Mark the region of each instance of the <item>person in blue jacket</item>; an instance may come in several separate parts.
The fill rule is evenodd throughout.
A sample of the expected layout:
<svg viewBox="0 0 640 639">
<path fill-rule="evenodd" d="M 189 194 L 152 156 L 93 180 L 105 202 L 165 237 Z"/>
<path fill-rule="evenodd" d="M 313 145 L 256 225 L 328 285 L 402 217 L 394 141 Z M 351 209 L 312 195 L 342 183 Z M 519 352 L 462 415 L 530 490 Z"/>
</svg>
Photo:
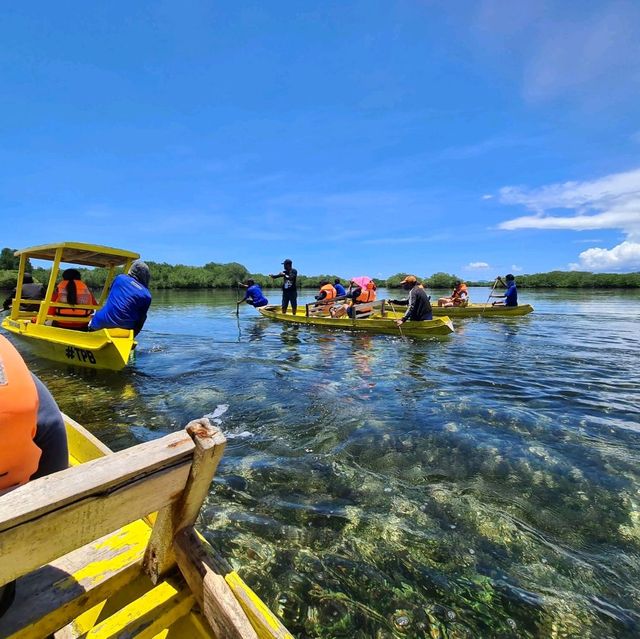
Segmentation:
<svg viewBox="0 0 640 639">
<path fill-rule="evenodd" d="M 503 298 L 503 301 L 499 301 L 493 302 L 493 306 L 502 305 L 509 307 L 514 307 L 518 306 L 517 288 L 516 286 L 515 277 L 511 274 L 507 274 L 504 281 L 499 276 L 496 280 L 506 288 L 505 294 L 492 294 L 491 297 Z"/>
<path fill-rule="evenodd" d="M 335 287 L 337 297 L 345 296 L 346 295 L 346 291 L 344 287 L 341 283 L 339 278 L 335 278 L 333 286 Z"/>
<path fill-rule="evenodd" d="M 268 305 L 268 300 L 264 295 L 259 285 L 257 285 L 253 279 L 247 279 L 245 284 L 239 284 L 247 289 L 244 298 L 236 303 L 239 305 L 244 302 L 256 308 Z"/>
<path fill-rule="evenodd" d="M 114 328 L 133 329 L 135 336 L 140 332 L 146 320 L 148 311 L 152 298 L 148 286 L 150 278 L 150 272 L 148 267 L 142 260 L 135 260 L 130 268 L 128 274 L 120 274 L 114 278 L 105 305 L 94 314 L 89 324 L 88 330 L 99 330 L 105 328 Z"/>
</svg>

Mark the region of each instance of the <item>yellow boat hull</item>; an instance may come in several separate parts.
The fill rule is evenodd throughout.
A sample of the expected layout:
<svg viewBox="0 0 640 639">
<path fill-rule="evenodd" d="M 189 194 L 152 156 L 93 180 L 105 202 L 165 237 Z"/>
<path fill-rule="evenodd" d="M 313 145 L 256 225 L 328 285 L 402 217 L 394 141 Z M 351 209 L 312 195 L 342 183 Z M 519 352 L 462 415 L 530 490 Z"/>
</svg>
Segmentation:
<svg viewBox="0 0 640 639">
<path fill-rule="evenodd" d="M 7 317 L 1 322 L 3 328 L 25 342 L 36 355 L 58 362 L 89 368 L 119 370 L 125 367 L 129 362 L 131 354 L 136 344 L 131 330 L 119 329 L 104 329 L 93 332 L 86 332 L 32 323 L 29 319 L 13 319 Z"/>
<path fill-rule="evenodd" d="M 282 313 L 279 307 L 266 306 L 257 309 L 265 317 L 284 322 L 355 331 L 362 331 L 385 334 L 408 336 L 421 338 L 447 335 L 455 331 L 449 317 L 444 316 L 421 322 L 405 322 L 400 329 L 396 324 L 390 313 L 385 313 L 384 317 L 377 313 L 365 319 L 353 319 L 346 317 L 336 319 L 326 316 L 319 317 L 315 316 L 307 317 L 304 309 L 299 309 L 295 316 L 291 313 Z"/>
<path fill-rule="evenodd" d="M 188 602 L 193 600 L 187 584 L 180 580 L 172 580 L 164 585 L 166 592 L 157 590 L 145 575 L 141 575 L 103 602 L 78 616 L 66 629 L 65 637 L 79 637 L 92 632 L 101 637 L 112 636 L 104 626 L 116 611 L 125 610 L 133 620 L 137 615 L 152 624 L 156 631 L 145 635 L 157 639 L 216 639 L 200 612 Z M 229 572 L 223 577 L 247 614 L 255 631 L 260 639 L 293 639 L 293 637 L 260 599 L 243 581 L 237 573 L 229 568 Z M 110 449 L 75 421 L 64 415 L 69 445 L 70 463 L 75 466 L 111 453 Z M 122 553 L 114 553 L 115 561 L 128 562 L 130 552 L 146 548 L 151 532 L 155 514 L 129 524 L 109 538 L 118 540 L 126 551 Z M 175 613 L 162 618 L 154 618 L 150 611 L 162 608 L 162 597 L 175 601 L 182 598 L 187 606 L 184 610 L 174 607 Z M 97 572 L 118 568 L 118 566 L 106 566 L 99 558 L 94 567 Z"/>
</svg>

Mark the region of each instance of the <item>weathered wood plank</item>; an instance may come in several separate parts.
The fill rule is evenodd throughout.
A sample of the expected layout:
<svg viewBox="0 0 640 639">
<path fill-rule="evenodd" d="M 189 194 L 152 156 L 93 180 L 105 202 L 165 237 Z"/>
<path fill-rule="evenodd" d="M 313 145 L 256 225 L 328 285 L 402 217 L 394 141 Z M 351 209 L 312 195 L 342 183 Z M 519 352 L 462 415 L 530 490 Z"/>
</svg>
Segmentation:
<svg viewBox="0 0 640 639">
<path fill-rule="evenodd" d="M 249 619 L 259 638 L 260 639 L 294 639 L 294 637 L 273 613 L 247 585 L 234 570 L 225 576 L 225 580 L 231 589 L 234 595 Z"/>
<path fill-rule="evenodd" d="M 105 494 L 133 480 L 142 478 L 158 470 L 191 459 L 195 446 L 187 433 L 179 432 L 111 455 L 90 461 L 78 467 L 68 469 L 36 480 L 17 488 L 0 499 L 0 531 L 4 531 L 87 497 L 99 494 Z"/>
<path fill-rule="evenodd" d="M 222 575 L 216 573 L 208 557 L 206 549 L 193 528 L 189 527 L 179 532 L 175 539 L 175 550 L 178 566 L 200 606 L 205 617 L 218 637 L 228 639 L 257 639 L 257 635 L 250 622 Z"/>
<path fill-rule="evenodd" d="M 0 639 L 39 639 L 64 626 L 83 612 L 109 597 L 132 582 L 141 572 L 141 562 L 150 531 L 148 526 L 142 521 L 136 521 L 113 533 L 75 550 L 18 580 L 16 600 L 0 621 Z"/>
<path fill-rule="evenodd" d="M 195 448 L 191 471 L 183 494 L 178 501 L 159 512 L 157 517 L 144 561 L 145 570 L 155 584 L 176 562 L 172 544 L 175 534 L 183 528 L 194 524 L 207 494 L 226 444 L 226 439 L 218 427 L 214 425 L 205 417 L 188 423 L 186 430 L 194 442 Z"/>
<path fill-rule="evenodd" d="M 151 639 L 163 630 L 169 627 L 179 619 L 189 613 L 194 604 L 194 596 L 179 581 L 171 580 L 162 582 L 139 598 L 129 604 L 92 628 L 86 635 L 86 639 Z"/>
<path fill-rule="evenodd" d="M 150 512 L 165 507 L 180 495 L 186 483 L 190 468 L 189 460 L 177 465 L 154 473 L 118 486 L 115 492 L 87 496 L 43 516 L 35 517 L 16 526 L 0 532 L 0 585 L 29 572 L 62 555 L 144 516 Z M 87 478 L 81 465 L 58 474 L 69 474 L 70 480 Z M 28 540 L 29 552 L 25 552 L 25 540 Z M 105 459 L 114 460 L 115 454 Z M 18 489 L 5 498 L 17 493 Z"/>
</svg>

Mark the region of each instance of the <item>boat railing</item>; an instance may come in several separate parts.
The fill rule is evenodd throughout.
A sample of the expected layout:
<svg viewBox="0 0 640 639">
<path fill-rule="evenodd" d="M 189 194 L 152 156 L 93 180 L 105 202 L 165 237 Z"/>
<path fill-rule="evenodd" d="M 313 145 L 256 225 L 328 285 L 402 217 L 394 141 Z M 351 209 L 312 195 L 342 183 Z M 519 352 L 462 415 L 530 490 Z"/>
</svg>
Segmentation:
<svg viewBox="0 0 640 639">
<path fill-rule="evenodd" d="M 236 598 L 233 588 L 218 571 L 210 550 L 193 527 L 227 443 L 222 432 L 205 417 L 187 424 L 186 429 L 21 485 L 0 497 L 0 586 L 19 578 L 16 600 L 2 618 L 1 637 L 36 636 L 28 630 L 37 628 L 39 636 L 47 636 L 69 625 L 75 618 L 147 575 L 149 580 L 146 593 L 125 608 L 139 612 L 134 621 L 120 610 L 100 622 L 100 627 L 107 625 L 113 636 L 138 636 L 136 622 L 140 631 L 159 618 L 176 620 L 198 608 L 216 636 L 244 639 L 291 636 L 279 622 L 270 632 L 255 624 L 260 615 L 251 599 Z M 150 533 L 148 524 L 151 513 L 157 513 Z M 133 624 L 119 630 L 119 623 Z"/>
<path fill-rule="evenodd" d="M 386 316 L 385 300 L 377 300 L 379 301 L 360 303 L 351 305 L 355 310 L 358 316 L 357 319 L 363 319 L 372 315 L 377 311 L 382 318 Z M 328 316 L 330 309 L 338 303 L 347 299 L 345 296 L 327 301 L 314 302 L 306 304 L 305 309 L 306 317 Z"/>
</svg>

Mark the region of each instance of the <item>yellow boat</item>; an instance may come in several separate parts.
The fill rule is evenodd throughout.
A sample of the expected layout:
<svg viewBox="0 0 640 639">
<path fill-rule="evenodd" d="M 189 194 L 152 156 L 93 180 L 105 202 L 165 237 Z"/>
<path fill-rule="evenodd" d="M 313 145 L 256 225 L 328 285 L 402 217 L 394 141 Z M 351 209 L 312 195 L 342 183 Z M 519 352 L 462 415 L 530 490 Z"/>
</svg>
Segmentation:
<svg viewBox="0 0 640 639">
<path fill-rule="evenodd" d="M 38 355 L 55 361 L 83 367 L 118 370 L 127 365 L 136 344 L 132 330 L 120 329 L 104 329 L 92 332 L 52 326 L 48 314 L 50 308 L 67 308 L 97 310 L 103 305 L 118 267 L 123 267 L 126 271 L 139 254 L 129 251 L 103 246 L 72 242 L 63 242 L 27 248 L 15 252 L 20 258 L 16 295 L 12 305 L 10 315 L 2 320 L 2 327 L 24 341 Z M 97 305 L 71 305 L 51 301 L 55 289 L 61 263 L 108 268 L 108 275 Z M 44 301 L 21 299 L 22 287 L 27 259 L 47 260 L 53 262 Z M 85 318 L 65 317 L 65 322 L 85 323 Z M 33 307 L 38 305 L 38 310 L 30 311 L 21 310 L 21 304 L 28 304 Z"/>
<path fill-rule="evenodd" d="M 55 632 L 55 639 L 110 639 L 129 637 L 141 639 L 293 639 L 290 633 L 240 577 L 219 557 L 193 526 L 227 442 L 219 429 L 204 418 L 190 423 L 185 430 L 114 453 L 76 422 L 65 416 L 72 467 L 31 482 L 0 496 L 0 587 L 16 579 L 16 599 L 0 620 L 0 639 L 43 639 Z"/>
<path fill-rule="evenodd" d="M 394 321 L 398 318 L 388 311 L 384 301 L 357 305 L 355 307 L 373 307 L 375 311 L 367 317 L 352 319 L 346 316 L 338 318 L 317 314 L 320 307 L 315 304 L 308 304 L 304 307 L 299 307 L 295 316 L 290 312 L 282 313 L 281 307 L 273 305 L 258 308 L 259 312 L 265 317 L 285 322 L 356 331 L 365 331 L 369 332 L 421 338 L 451 334 L 454 330 L 451 320 L 445 316 L 419 322 L 406 322 L 399 328 Z"/>
<path fill-rule="evenodd" d="M 486 317 L 509 317 L 522 316 L 530 313 L 534 310 L 532 306 L 528 304 L 520 305 L 514 307 L 498 306 L 494 306 L 490 304 L 479 304 L 471 303 L 466 306 L 452 307 L 439 307 L 435 304 L 432 308 L 434 316 L 447 316 L 451 318 Z"/>
</svg>

